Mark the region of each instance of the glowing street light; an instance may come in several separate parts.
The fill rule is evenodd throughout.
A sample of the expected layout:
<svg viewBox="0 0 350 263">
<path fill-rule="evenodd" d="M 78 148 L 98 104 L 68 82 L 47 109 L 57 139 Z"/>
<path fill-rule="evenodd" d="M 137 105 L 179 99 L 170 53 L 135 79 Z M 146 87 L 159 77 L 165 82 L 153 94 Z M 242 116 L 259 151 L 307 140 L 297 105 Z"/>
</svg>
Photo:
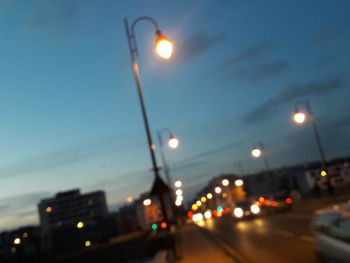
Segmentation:
<svg viewBox="0 0 350 263">
<path fill-rule="evenodd" d="M 251 154 L 253 157 L 258 158 L 260 157 L 262 153 L 260 149 L 258 148 L 254 148 L 253 150 L 252 148 Z"/>
<path fill-rule="evenodd" d="M 183 192 L 181 189 L 177 189 L 175 193 L 176 193 L 177 196 L 182 196 Z"/>
<path fill-rule="evenodd" d="M 176 188 L 180 188 L 182 186 L 182 182 L 179 180 L 177 180 L 174 184 Z"/>
<path fill-rule="evenodd" d="M 264 147 L 262 142 L 260 142 L 256 147 L 255 145 L 251 151 L 251 155 L 255 158 L 260 158 L 262 156 L 264 161 L 266 170 L 268 171 L 270 170 L 266 154 L 264 151 Z"/>
<path fill-rule="evenodd" d="M 207 194 L 207 199 L 212 199 L 213 197 L 214 196 L 210 193 Z"/>
<path fill-rule="evenodd" d="M 176 200 L 179 200 L 181 203 L 183 200 L 183 196 L 178 196 L 177 195 Z"/>
<path fill-rule="evenodd" d="M 151 199 L 146 199 L 143 201 L 143 205 L 146 206 L 152 205 L 150 204 L 152 203 Z"/>
<path fill-rule="evenodd" d="M 175 202 L 176 207 L 177 206 L 181 206 L 182 204 L 182 200 L 181 202 L 178 198 Z"/>
<path fill-rule="evenodd" d="M 18 237 L 14 239 L 13 244 L 16 245 L 20 245 L 21 243 L 21 239 Z"/>
<path fill-rule="evenodd" d="M 78 229 L 82 229 L 85 225 L 82 221 L 79 221 L 76 225 L 76 226 Z"/>
<path fill-rule="evenodd" d="M 222 183 L 223 186 L 228 186 L 229 184 L 229 180 L 227 179 L 223 179 L 221 183 Z"/>
<path fill-rule="evenodd" d="M 136 39 L 135 34 L 135 28 L 138 23 L 142 21 L 148 21 L 154 26 L 157 37 L 155 44 L 155 49 L 159 56 L 164 59 L 169 59 L 173 52 L 173 43 L 166 37 L 161 33 L 160 29 L 156 20 L 151 17 L 143 16 L 138 18 L 133 21 L 130 27 L 126 18 L 124 20 L 125 27 L 131 59 L 132 70 L 134 77 L 140 104 L 147 139 L 148 145 L 148 149 L 150 154 L 155 180 L 162 180 L 159 174 L 159 168 L 157 164 L 155 153 L 155 149 L 152 138 L 150 130 L 150 126 L 148 120 L 146 108 L 142 91 L 142 87 L 139 72 L 139 68 L 137 59 L 138 57 L 138 51 Z M 162 214 L 164 221 L 168 221 L 164 197 L 162 193 L 158 192 L 158 196 L 160 203 Z M 171 183 L 168 185 L 172 185 Z"/>
<path fill-rule="evenodd" d="M 330 180 L 330 176 L 327 176 L 326 165 L 326 160 L 324 152 L 324 150 L 319 131 L 316 120 L 316 118 L 311 109 L 311 106 L 308 100 L 303 100 L 305 101 L 300 101 L 296 102 L 295 107 L 295 112 L 293 116 L 294 121 L 298 124 L 303 124 L 306 120 L 306 115 L 311 121 L 311 123 L 313 130 L 316 142 L 319 151 L 321 162 L 321 168 L 322 170 L 320 175 L 323 177 L 326 177 L 327 187 L 327 189 L 330 195 L 334 195 L 334 189 Z M 300 103 L 301 105 L 302 103 L 306 110 L 306 114 L 300 110 Z"/>
<path fill-rule="evenodd" d="M 222 191 L 221 187 L 217 186 L 219 187 L 215 187 L 214 191 L 216 192 L 214 193 L 220 194 Z"/>
<path fill-rule="evenodd" d="M 303 124 L 305 122 L 306 118 L 306 117 L 305 113 L 301 112 L 297 111 L 299 112 L 295 112 L 293 116 L 293 119 L 295 123 L 299 124 Z"/>
<path fill-rule="evenodd" d="M 86 247 L 90 247 L 92 245 L 91 241 L 87 240 L 87 242 L 86 240 L 84 244 L 85 246 Z"/>
<path fill-rule="evenodd" d="M 202 204 L 202 202 L 198 200 L 196 203 L 196 204 L 199 208 Z"/>
<path fill-rule="evenodd" d="M 176 149 L 178 147 L 179 143 L 179 141 L 176 137 L 172 136 L 171 136 L 168 141 L 168 144 L 170 148 Z"/>
<path fill-rule="evenodd" d="M 242 187 L 244 183 L 243 180 L 239 179 L 238 179 L 236 180 L 235 181 L 235 186 L 240 187 L 241 185 Z"/>
<path fill-rule="evenodd" d="M 160 30 L 156 31 L 157 37 L 155 44 L 155 49 L 159 56 L 164 59 L 168 59 L 172 56 L 173 52 L 173 44 L 171 40 L 162 34 Z"/>
<path fill-rule="evenodd" d="M 164 128 L 158 131 L 157 130 L 157 134 L 161 157 L 163 165 L 164 173 L 169 185 L 172 185 L 172 180 L 170 174 L 169 167 L 166 160 L 164 153 L 163 143 L 163 139 L 162 135 L 166 132 L 168 135 L 167 142 L 168 146 L 172 149 L 176 149 L 178 147 L 179 143 L 179 141 L 172 133 L 168 128 Z M 181 183 L 180 181 L 180 186 L 177 187 L 181 187 Z"/>
</svg>

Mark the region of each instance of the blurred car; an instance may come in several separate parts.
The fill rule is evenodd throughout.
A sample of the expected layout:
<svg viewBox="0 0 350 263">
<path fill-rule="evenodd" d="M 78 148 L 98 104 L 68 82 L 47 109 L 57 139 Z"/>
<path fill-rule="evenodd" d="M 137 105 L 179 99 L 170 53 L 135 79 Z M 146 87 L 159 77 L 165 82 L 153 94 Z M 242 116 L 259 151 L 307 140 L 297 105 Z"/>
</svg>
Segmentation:
<svg viewBox="0 0 350 263">
<path fill-rule="evenodd" d="M 260 208 L 268 213 L 280 212 L 285 211 L 292 209 L 294 200 L 293 199 L 290 194 L 286 192 L 282 192 L 274 195 L 265 197 L 263 196 L 259 197 L 257 202 L 259 203 Z"/>
<path fill-rule="evenodd" d="M 346 203 L 338 204 L 326 209 L 316 211 L 312 224 L 315 234 L 316 250 L 319 256 L 321 262 L 343 263 L 350 262 L 350 200 Z"/>
<path fill-rule="evenodd" d="M 259 206 L 256 201 L 252 200 L 245 200 L 237 202 L 236 201 L 235 207 L 233 211 L 233 216 L 238 219 L 240 219 L 248 217 L 256 216 L 260 214 L 261 210 Z"/>
</svg>

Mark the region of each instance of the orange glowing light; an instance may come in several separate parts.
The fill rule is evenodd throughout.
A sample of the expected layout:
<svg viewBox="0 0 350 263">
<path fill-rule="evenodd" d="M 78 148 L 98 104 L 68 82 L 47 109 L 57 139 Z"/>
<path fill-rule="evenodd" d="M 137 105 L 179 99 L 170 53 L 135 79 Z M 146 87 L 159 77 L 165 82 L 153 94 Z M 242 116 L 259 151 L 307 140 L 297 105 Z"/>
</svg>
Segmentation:
<svg viewBox="0 0 350 263">
<path fill-rule="evenodd" d="M 157 39 L 155 43 L 155 49 L 159 56 L 164 59 L 168 59 L 172 56 L 173 52 L 173 45 L 172 41 L 168 38 L 162 35 L 158 30 L 157 35 Z"/>
<path fill-rule="evenodd" d="M 166 229 L 167 227 L 167 223 L 164 221 L 163 221 L 160 226 L 161 226 L 162 229 Z"/>
</svg>

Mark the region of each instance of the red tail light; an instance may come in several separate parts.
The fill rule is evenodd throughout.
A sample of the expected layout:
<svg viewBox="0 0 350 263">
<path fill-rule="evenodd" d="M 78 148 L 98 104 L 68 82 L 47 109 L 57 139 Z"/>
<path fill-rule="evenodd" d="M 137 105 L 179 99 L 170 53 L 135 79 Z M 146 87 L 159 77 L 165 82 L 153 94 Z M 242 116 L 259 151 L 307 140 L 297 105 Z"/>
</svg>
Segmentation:
<svg viewBox="0 0 350 263">
<path fill-rule="evenodd" d="M 293 201 L 292 198 L 286 198 L 285 202 L 288 204 L 292 204 Z"/>
<path fill-rule="evenodd" d="M 277 202 L 273 201 L 271 202 L 271 206 L 276 207 L 277 207 Z"/>
<path fill-rule="evenodd" d="M 194 213 L 191 211 L 190 210 L 187 214 L 189 218 L 193 218 L 192 217 Z"/>
<path fill-rule="evenodd" d="M 167 223 L 164 221 L 163 221 L 160 226 L 161 226 L 162 229 L 166 229 L 167 227 Z"/>
</svg>

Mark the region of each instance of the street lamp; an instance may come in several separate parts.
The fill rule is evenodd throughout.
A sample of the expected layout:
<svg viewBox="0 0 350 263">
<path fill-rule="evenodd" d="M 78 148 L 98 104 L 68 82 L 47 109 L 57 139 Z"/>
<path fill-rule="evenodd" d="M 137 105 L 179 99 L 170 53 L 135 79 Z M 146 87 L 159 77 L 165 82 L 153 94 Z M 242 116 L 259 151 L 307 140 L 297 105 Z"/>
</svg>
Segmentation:
<svg viewBox="0 0 350 263">
<path fill-rule="evenodd" d="M 175 149 L 177 148 L 179 144 L 179 140 L 175 137 L 169 129 L 165 128 L 163 128 L 157 132 L 158 141 L 160 146 L 160 151 L 163 164 L 164 172 L 169 185 L 172 185 L 172 181 L 170 176 L 169 167 L 166 160 L 164 153 L 162 136 L 165 132 L 168 133 L 168 141 L 167 141 L 170 148 Z"/>
<path fill-rule="evenodd" d="M 162 34 L 156 21 L 151 17 L 143 16 L 138 18 L 133 21 L 130 27 L 126 18 L 124 20 L 126 32 L 130 54 L 131 55 L 132 69 L 135 81 L 139 99 L 144 123 L 148 144 L 149 150 L 155 178 L 161 180 L 159 174 L 158 168 L 155 155 L 155 148 L 152 139 L 149 125 L 146 111 L 145 104 L 142 92 L 141 82 L 139 74 L 139 69 L 137 60 L 138 52 L 135 35 L 135 26 L 141 21 L 147 21 L 151 23 L 155 28 L 155 32 L 157 36 L 155 44 L 155 49 L 159 56 L 164 59 L 168 59 L 171 57 L 173 50 L 173 45 L 171 41 Z M 162 214 L 165 221 L 167 221 L 167 216 L 164 199 L 163 197 L 163 193 L 157 193 L 160 201 Z"/>
<path fill-rule="evenodd" d="M 251 155 L 255 158 L 260 158 L 262 156 L 264 161 L 265 167 L 267 171 L 270 171 L 269 163 L 267 159 L 266 152 L 264 152 L 264 147 L 261 141 L 258 145 L 254 146 L 252 150 L 251 151 Z"/>
<path fill-rule="evenodd" d="M 229 180 L 227 179 L 223 179 L 221 183 L 222 183 L 223 186 L 228 186 L 229 184 Z"/>
<path fill-rule="evenodd" d="M 220 194 L 222 191 L 221 187 L 217 186 L 218 187 L 215 187 L 214 191 L 216 192 L 214 193 Z"/>
<path fill-rule="evenodd" d="M 243 186 L 244 183 L 242 179 L 238 179 L 236 180 L 235 181 L 235 185 L 238 187 Z"/>
<path fill-rule="evenodd" d="M 80 229 L 84 228 L 85 225 L 84 222 L 80 221 L 76 224 L 76 226 L 79 230 Z"/>
<path fill-rule="evenodd" d="M 261 156 L 264 162 L 266 173 L 271 175 L 271 186 L 273 192 L 277 187 L 278 187 L 276 182 L 276 178 L 275 178 L 273 173 L 270 169 L 270 167 L 266 152 L 264 148 L 264 146 L 262 142 L 259 142 L 256 146 L 255 145 L 251 151 L 251 154 L 254 158 L 259 159 Z"/>
<path fill-rule="evenodd" d="M 149 199 L 145 199 L 143 202 L 143 205 L 146 206 L 152 205 L 150 204 L 152 203 L 151 199 L 147 198 Z"/>
<path fill-rule="evenodd" d="M 179 180 L 177 180 L 174 184 L 176 188 L 180 188 L 182 186 L 182 182 Z"/>
<path fill-rule="evenodd" d="M 320 156 L 321 162 L 321 171 L 320 175 L 323 177 L 326 177 L 327 184 L 327 188 L 330 195 L 334 195 L 334 190 L 330 180 L 329 176 L 327 176 L 326 165 L 326 159 L 325 157 L 323 145 L 320 136 L 319 130 L 317 124 L 316 118 L 312 111 L 311 106 L 308 100 L 303 100 L 295 103 L 295 110 L 293 116 L 293 120 L 298 124 L 303 124 L 306 120 L 308 117 L 311 121 L 311 122 L 316 142 Z M 300 110 L 302 104 L 306 108 L 306 113 Z"/>
</svg>

